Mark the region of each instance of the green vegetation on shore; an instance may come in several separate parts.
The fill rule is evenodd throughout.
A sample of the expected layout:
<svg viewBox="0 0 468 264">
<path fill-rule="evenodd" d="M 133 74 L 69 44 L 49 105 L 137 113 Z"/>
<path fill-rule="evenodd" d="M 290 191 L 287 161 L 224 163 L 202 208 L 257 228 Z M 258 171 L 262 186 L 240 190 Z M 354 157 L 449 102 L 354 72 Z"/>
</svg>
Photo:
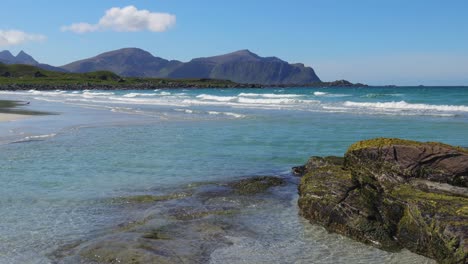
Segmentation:
<svg viewBox="0 0 468 264">
<path fill-rule="evenodd" d="M 44 70 L 34 66 L 17 64 L 15 65 L 6 65 L 0 63 L 0 89 L 7 90 L 15 90 L 36 89 L 40 90 L 63 89 L 84 89 L 88 88 L 111 89 L 132 89 L 171 88 L 193 87 L 198 88 L 223 87 L 250 87 L 254 85 L 239 84 L 226 80 L 202 79 L 179 79 L 175 80 L 171 79 L 151 78 L 138 78 L 134 77 L 128 78 L 123 78 L 114 73 L 107 71 L 99 71 L 87 73 L 67 73 Z"/>
<path fill-rule="evenodd" d="M 228 80 L 208 79 L 175 79 L 153 78 L 123 77 L 109 71 L 99 71 L 87 73 L 74 73 L 50 71 L 44 70 L 34 66 L 21 64 L 7 65 L 0 63 L 0 90 L 27 90 L 31 89 L 42 90 L 56 90 L 54 89 L 69 90 L 98 89 L 104 90 L 117 89 L 144 89 L 167 88 L 254 88 L 271 87 L 271 85 L 249 84 L 242 84 L 233 82 Z M 356 86 L 353 84 L 342 80 L 333 82 L 321 82 L 304 85 L 274 85 L 279 87 L 298 86 L 313 86 L 317 87 L 332 86 Z M 361 84 L 355 84 L 358 86 L 365 86 Z"/>
</svg>

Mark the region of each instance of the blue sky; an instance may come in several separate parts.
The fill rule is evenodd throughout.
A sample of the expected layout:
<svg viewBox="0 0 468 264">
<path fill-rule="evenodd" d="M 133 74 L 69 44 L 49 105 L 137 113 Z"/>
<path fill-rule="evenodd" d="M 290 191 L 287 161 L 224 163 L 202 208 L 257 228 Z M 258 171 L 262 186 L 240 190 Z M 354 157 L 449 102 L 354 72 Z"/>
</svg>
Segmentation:
<svg viewBox="0 0 468 264">
<path fill-rule="evenodd" d="M 15 53 L 24 50 L 40 61 L 58 66 L 76 60 L 96 55 L 102 52 L 125 47 L 136 47 L 144 49 L 159 57 L 187 61 L 192 58 L 221 54 L 242 49 L 248 49 L 262 56 L 275 56 L 290 62 L 301 62 L 314 68 L 322 80 L 344 79 L 372 84 L 424 85 L 468 85 L 468 1 L 373 0 L 324 0 L 320 1 L 310 0 L 249 0 L 226 1 L 216 0 L 141 0 L 129 1 L 99 0 L 62 1 L 3 0 L 0 19 L 0 33 L 15 30 L 28 34 L 23 40 L 13 44 L 0 40 L 0 50 L 7 49 Z M 167 15 L 161 28 L 137 25 L 132 27 L 117 23 L 118 17 L 107 23 L 99 21 L 110 8 L 120 9 L 132 5 L 139 11 L 146 10 L 150 13 L 163 13 Z M 79 22 L 86 23 L 85 33 L 74 33 L 70 26 Z"/>
</svg>

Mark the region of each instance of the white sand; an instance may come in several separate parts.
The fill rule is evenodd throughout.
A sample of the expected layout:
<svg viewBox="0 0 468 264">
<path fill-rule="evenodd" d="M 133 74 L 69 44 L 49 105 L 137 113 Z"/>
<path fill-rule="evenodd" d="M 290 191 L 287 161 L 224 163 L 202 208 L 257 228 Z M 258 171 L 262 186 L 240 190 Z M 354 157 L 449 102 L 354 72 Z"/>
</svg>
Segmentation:
<svg viewBox="0 0 468 264">
<path fill-rule="evenodd" d="M 29 115 L 11 114 L 8 113 L 0 113 L 0 122 L 4 122 L 17 120 L 27 118 L 31 116 Z"/>
</svg>

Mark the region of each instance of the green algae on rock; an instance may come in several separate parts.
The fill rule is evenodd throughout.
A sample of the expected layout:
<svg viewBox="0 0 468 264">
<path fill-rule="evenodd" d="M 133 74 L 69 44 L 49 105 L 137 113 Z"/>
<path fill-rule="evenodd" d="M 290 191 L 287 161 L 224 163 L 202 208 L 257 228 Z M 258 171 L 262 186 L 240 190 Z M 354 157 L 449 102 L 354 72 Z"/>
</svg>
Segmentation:
<svg viewBox="0 0 468 264">
<path fill-rule="evenodd" d="M 436 142 L 431 142 L 425 143 L 413 141 L 397 139 L 378 138 L 353 144 L 349 149 L 345 155 L 345 166 L 360 174 L 364 178 L 369 176 L 382 182 L 393 183 L 399 183 L 407 181 L 410 178 L 419 178 L 431 181 L 450 184 L 455 186 L 468 187 L 468 153 L 465 149 Z"/>
<path fill-rule="evenodd" d="M 119 225 L 105 233 L 97 236 L 88 241 L 80 241 L 63 246 L 51 255 L 56 263 L 193 263 L 208 263 L 211 253 L 219 248 L 231 245 L 232 241 L 227 237 L 238 236 L 244 237 L 253 236 L 255 232 L 235 219 L 250 212 L 249 204 L 256 208 L 264 203 L 264 194 L 270 187 L 283 185 L 287 184 L 282 178 L 271 176 L 259 176 L 231 182 L 218 182 L 198 184 L 165 196 L 141 195 L 117 198 L 111 202 L 131 207 L 144 207 L 145 211 L 142 216 Z"/>
<path fill-rule="evenodd" d="M 304 167 L 304 175 L 299 186 L 299 197 L 298 204 L 302 215 L 313 223 L 321 224 L 330 231 L 342 234 L 382 249 L 393 251 L 406 248 L 412 251 L 435 259 L 441 263 L 465 263 L 468 255 L 468 190 L 467 186 L 468 168 L 468 154 L 464 149 L 436 142 L 425 143 L 399 139 L 378 138 L 353 144 L 345 155 L 343 164 L 329 162 L 330 158 L 312 157 Z"/>
<path fill-rule="evenodd" d="M 183 192 L 179 193 L 174 193 L 166 195 L 139 195 L 123 197 L 114 198 L 112 199 L 112 203 L 150 203 L 162 201 L 166 201 L 171 200 L 184 198 L 193 195 L 190 193 L 186 192 Z"/>
<path fill-rule="evenodd" d="M 285 181 L 282 178 L 270 176 L 259 176 L 237 181 L 230 184 L 236 193 L 244 195 L 252 195 L 264 192 L 272 187 L 284 185 Z"/>
</svg>

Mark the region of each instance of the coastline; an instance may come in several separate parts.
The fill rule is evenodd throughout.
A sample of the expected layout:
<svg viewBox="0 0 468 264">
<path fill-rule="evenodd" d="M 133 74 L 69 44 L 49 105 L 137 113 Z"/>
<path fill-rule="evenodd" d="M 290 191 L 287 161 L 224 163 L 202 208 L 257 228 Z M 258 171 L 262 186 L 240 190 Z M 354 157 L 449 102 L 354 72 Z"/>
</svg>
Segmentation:
<svg viewBox="0 0 468 264">
<path fill-rule="evenodd" d="M 236 83 L 228 80 L 206 79 L 149 79 L 129 78 L 127 79 L 121 79 L 117 81 L 106 81 L 98 82 L 91 80 L 82 80 L 71 83 L 69 82 L 64 83 L 56 80 L 47 80 L 40 82 L 34 79 L 30 80 L 21 80 L 21 81 L 6 79 L 0 80 L 0 91 L 35 90 L 43 91 L 54 90 L 64 90 L 68 91 L 73 90 L 141 90 L 164 89 L 183 89 L 230 88 L 244 89 L 253 88 L 279 88 L 302 87 L 324 88 L 327 87 L 368 87 L 368 85 L 359 83 L 352 83 L 345 80 L 341 80 L 330 82 L 320 82 L 304 84 L 266 84 L 244 83 Z"/>
<path fill-rule="evenodd" d="M 253 91 L 227 91 L 217 90 L 201 91 L 95 92 L 75 93 L 58 91 L 48 92 L 3 93 L 5 99 L 32 103 L 26 106 L 19 105 L 16 110 L 32 109 L 56 112 L 62 115 L 2 124 L 8 131 L 25 132 L 15 144 L 5 144 L 1 166 L 7 168 L 3 174 L 6 184 L 12 179 L 19 180 L 1 188 L 6 198 L 17 202 L 4 210 L 2 220 L 6 227 L 2 234 L 7 242 L 0 249 L 5 263 L 22 263 L 34 258 L 46 261 L 68 262 L 84 256 L 93 259 L 97 255 L 111 260 L 137 252 L 142 259 L 160 252 L 163 257 L 175 258 L 190 249 L 189 256 L 214 263 L 243 261 L 257 264 L 266 254 L 272 262 L 279 259 L 287 263 L 299 259 L 313 259 L 323 263 L 362 263 L 363 259 L 371 263 L 386 263 L 398 259 L 400 263 L 435 263 L 408 251 L 392 254 L 335 234 L 328 234 L 326 229 L 309 223 L 297 214 L 297 179 L 284 172 L 293 165 L 300 164 L 312 151 L 318 155 L 338 155 L 347 143 L 355 140 L 358 135 L 389 134 L 417 138 L 423 126 L 432 120 L 444 124 L 439 130 L 429 131 L 426 140 L 450 138 L 452 144 L 464 144 L 463 129 L 459 124 L 466 116 L 436 118 L 397 116 L 363 115 L 361 110 L 354 115 L 301 111 L 302 100 L 319 100 L 323 103 L 352 101 L 367 103 L 415 98 L 413 94 L 403 96 L 397 91 L 368 89 L 344 90 L 295 89 L 290 91 L 269 89 Z M 228 184 L 234 179 L 258 175 L 282 176 L 291 184 L 277 186 L 258 195 L 237 195 Z M 233 96 L 256 99 L 255 104 L 278 104 L 280 97 L 286 110 L 268 110 L 246 107 L 236 108 L 209 99 L 209 95 L 221 101 Z M 176 98 L 175 103 L 191 99 L 214 104 L 165 106 L 157 104 L 167 98 Z M 131 111 L 142 111 L 153 116 L 165 115 L 167 122 L 155 122 L 146 115 L 126 115 Z M 448 99 L 438 95 L 439 101 L 451 105 L 456 103 L 452 96 L 460 93 L 457 89 Z M 42 229 L 50 224 L 51 215 L 60 224 L 51 229 Z M 233 118 L 220 112 L 242 114 L 248 118 Z M 64 105 L 57 100 L 79 99 Z M 195 188 L 202 181 L 215 183 Z M 424 101 L 429 106 L 443 103 Z M 294 112 L 287 109 L 289 105 L 295 106 Z M 269 248 L 282 248 L 272 253 Z M 118 249 L 107 252 L 113 245 Z M 163 250 L 152 253 L 154 248 Z"/>
<path fill-rule="evenodd" d="M 0 122 L 6 122 L 18 120 L 28 118 L 32 116 L 41 115 L 47 115 L 51 113 L 37 111 L 26 109 L 18 108 L 22 106 L 26 106 L 30 103 L 26 102 L 10 100 L 0 100 Z"/>
</svg>

